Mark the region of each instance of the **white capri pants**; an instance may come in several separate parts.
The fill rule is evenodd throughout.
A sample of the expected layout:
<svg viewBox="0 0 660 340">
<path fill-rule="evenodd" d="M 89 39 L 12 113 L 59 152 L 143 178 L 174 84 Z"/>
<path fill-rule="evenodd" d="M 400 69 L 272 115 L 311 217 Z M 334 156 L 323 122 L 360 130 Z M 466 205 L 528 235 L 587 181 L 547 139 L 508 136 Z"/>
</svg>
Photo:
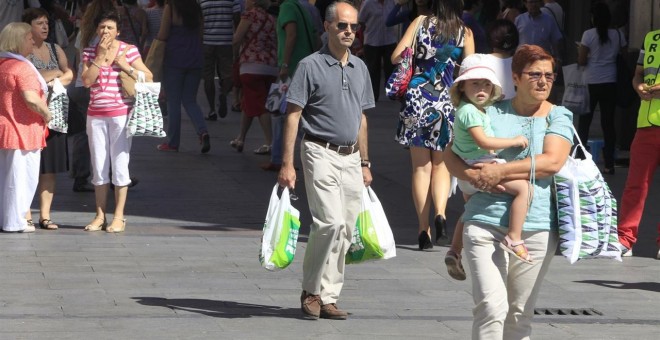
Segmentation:
<svg viewBox="0 0 660 340">
<path fill-rule="evenodd" d="M 498 245 L 509 230 L 504 227 L 498 227 L 467 220 L 464 227 L 463 238 L 465 257 L 468 263 L 472 280 L 472 288 L 474 301 L 472 339 L 488 340 L 493 339 L 519 340 L 531 338 L 531 323 L 540 287 L 557 247 L 557 231 L 523 231 L 522 237 L 534 262 L 532 265 L 510 258 L 512 256 Z"/>
<path fill-rule="evenodd" d="M 0 149 L 0 225 L 3 231 L 13 232 L 24 230 L 27 226 L 26 215 L 29 210 L 36 191 L 39 179 L 39 174 L 41 150 L 30 150 Z"/>
<path fill-rule="evenodd" d="M 126 124 L 129 116 L 127 115 L 112 117 L 87 116 L 87 124 L 86 129 L 88 137 L 91 156 L 92 170 L 93 177 L 91 183 L 96 186 L 103 185 L 110 183 L 110 166 L 112 166 L 112 183 L 116 186 L 128 186 L 131 182 L 128 166 L 130 159 L 130 151 L 132 142 L 132 138 L 126 134 Z"/>
</svg>

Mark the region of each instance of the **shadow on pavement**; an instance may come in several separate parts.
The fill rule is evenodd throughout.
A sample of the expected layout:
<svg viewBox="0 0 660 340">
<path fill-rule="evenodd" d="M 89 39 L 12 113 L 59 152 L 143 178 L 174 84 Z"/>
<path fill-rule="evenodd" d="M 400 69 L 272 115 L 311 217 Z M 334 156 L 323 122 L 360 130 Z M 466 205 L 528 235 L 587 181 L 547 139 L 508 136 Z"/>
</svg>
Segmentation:
<svg viewBox="0 0 660 340">
<path fill-rule="evenodd" d="M 618 289 L 634 289 L 655 292 L 660 292 L 660 282 L 623 282 L 619 281 L 599 280 L 584 280 L 580 281 L 573 281 L 579 283 L 585 283 L 592 284 L 604 287 Z"/>
<path fill-rule="evenodd" d="M 156 297 L 133 297 L 138 303 L 143 305 L 169 308 L 178 311 L 182 311 L 202 314 L 207 316 L 225 318 L 246 318 L 258 316 L 267 316 L 296 319 L 304 319 L 299 308 L 286 308 L 275 306 L 253 304 L 228 301 L 201 299 L 171 299 Z"/>
</svg>

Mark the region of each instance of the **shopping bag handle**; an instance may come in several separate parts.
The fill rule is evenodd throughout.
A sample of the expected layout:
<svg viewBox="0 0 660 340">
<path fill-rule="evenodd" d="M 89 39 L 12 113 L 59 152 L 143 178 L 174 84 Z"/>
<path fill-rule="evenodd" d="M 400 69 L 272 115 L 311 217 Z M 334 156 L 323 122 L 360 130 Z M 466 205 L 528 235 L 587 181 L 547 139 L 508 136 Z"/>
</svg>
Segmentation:
<svg viewBox="0 0 660 340">
<path fill-rule="evenodd" d="M 587 151 L 582 142 L 577 131 L 573 125 L 574 124 L 570 124 L 570 126 L 573 132 L 574 137 L 577 139 L 578 143 L 573 151 L 571 155 L 572 158 L 575 158 L 578 148 L 580 148 L 585 156 L 585 160 L 586 159 L 592 160 L 592 155 Z"/>
<path fill-rule="evenodd" d="M 146 81 L 146 76 L 144 72 L 142 71 L 137 71 L 137 76 L 136 81 L 141 83 L 145 83 Z"/>
<path fill-rule="evenodd" d="M 277 195 L 280 199 L 284 196 L 282 195 L 288 195 L 290 201 L 295 201 L 299 199 L 299 198 L 294 189 L 289 189 L 291 188 L 281 186 L 277 183 L 273 191 L 276 191 Z"/>
</svg>

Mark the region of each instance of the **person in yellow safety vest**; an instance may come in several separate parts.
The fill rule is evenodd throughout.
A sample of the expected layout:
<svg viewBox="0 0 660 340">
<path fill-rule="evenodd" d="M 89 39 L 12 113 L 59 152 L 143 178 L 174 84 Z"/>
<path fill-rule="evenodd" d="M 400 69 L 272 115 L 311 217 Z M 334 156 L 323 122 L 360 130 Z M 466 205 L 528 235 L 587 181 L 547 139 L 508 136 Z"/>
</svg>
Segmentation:
<svg viewBox="0 0 660 340">
<path fill-rule="evenodd" d="M 624 256 L 632 256 L 632 248 L 637 240 L 639 224 L 643 214 L 644 206 L 655 171 L 660 164 L 660 30 L 650 31 L 645 37 L 643 47 L 640 52 L 632 84 L 641 99 L 641 103 L 638 115 L 637 130 L 630 151 L 630 167 L 620 207 L 618 229 L 619 240 L 625 249 L 623 249 Z M 656 257 L 660 260 L 660 249 Z M 658 234 L 660 234 L 660 224 L 658 224 Z M 657 242 L 660 246 L 660 235 Z"/>
</svg>

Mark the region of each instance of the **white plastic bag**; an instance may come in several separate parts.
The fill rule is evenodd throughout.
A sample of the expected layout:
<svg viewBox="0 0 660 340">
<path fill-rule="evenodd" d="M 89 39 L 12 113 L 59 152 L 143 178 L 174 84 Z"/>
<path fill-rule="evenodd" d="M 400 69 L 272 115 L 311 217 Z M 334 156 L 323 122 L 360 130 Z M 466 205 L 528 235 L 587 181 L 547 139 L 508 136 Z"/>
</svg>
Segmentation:
<svg viewBox="0 0 660 340">
<path fill-rule="evenodd" d="M 579 143 L 572 155 L 567 160 L 563 167 L 554 177 L 554 182 L 558 214 L 560 252 L 568 259 L 570 263 L 574 263 L 580 259 L 595 258 L 608 258 L 621 261 L 621 253 L 622 247 L 618 240 L 617 217 L 617 206 L 616 201 L 590 154 L 585 149 L 574 130 Z M 583 160 L 574 158 L 576 149 L 580 147 L 587 158 Z"/>
<path fill-rule="evenodd" d="M 144 73 L 138 70 L 138 78 L 135 84 L 135 103 L 129 115 L 127 126 L 127 136 L 136 136 L 165 137 L 164 127 L 162 113 L 158 101 L 161 84 L 156 82 L 146 82 Z"/>
<path fill-rule="evenodd" d="M 394 238 L 388 221 L 385 215 L 382 205 L 371 187 L 366 187 L 363 189 L 362 202 L 362 208 L 357 220 L 353 234 L 351 245 L 344 261 L 348 264 L 361 262 L 371 260 L 388 259 L 396 256 L 396 250 Z"/>
<path fill-rule="evenodd" d="M 286 268 L 293 260 L 295 254 L 300 225 L 299 219 L 300 215 L 299 211 L 290 204 L 289 188 L 283 188 L 280 198 L 277 193 L 280 187 L 278 183 L 273 188 L 267 213 L 266 219 L 264 224 L 259 255 L 259 260 L 263 268 L 272 271 L 276 271 Z"/>
<path fill-rule="evenodd" d="M 585 67 L 581 67 L 576 64 L 570 64 L 562 67 L 564 79 L 564 92 L 562 101 L 562 105 L 575 114 L 580 115 L 585 114 L 590 112 L 590 102 L 588 86 L 584 79 L 584 75 Z"/>
<path fill-rule="evenodd" d="M 68 127 L 68 122 L 69 100 L 66 89 L 57 77 L 53 81 L 53 86 L 48 96 L 48 108 L 52 117 L 48 124 L 48 128 L 55 131 L 63 133 L 67 133 Z"/>
<path fill-rule="evenodd" d="M 290 81 L 283 82 L 279 80 L 271 85 L 266 101 L 265 107 L 268 111 L 282 114 L 286 113 L 286 94 Z"/>
</svg>

